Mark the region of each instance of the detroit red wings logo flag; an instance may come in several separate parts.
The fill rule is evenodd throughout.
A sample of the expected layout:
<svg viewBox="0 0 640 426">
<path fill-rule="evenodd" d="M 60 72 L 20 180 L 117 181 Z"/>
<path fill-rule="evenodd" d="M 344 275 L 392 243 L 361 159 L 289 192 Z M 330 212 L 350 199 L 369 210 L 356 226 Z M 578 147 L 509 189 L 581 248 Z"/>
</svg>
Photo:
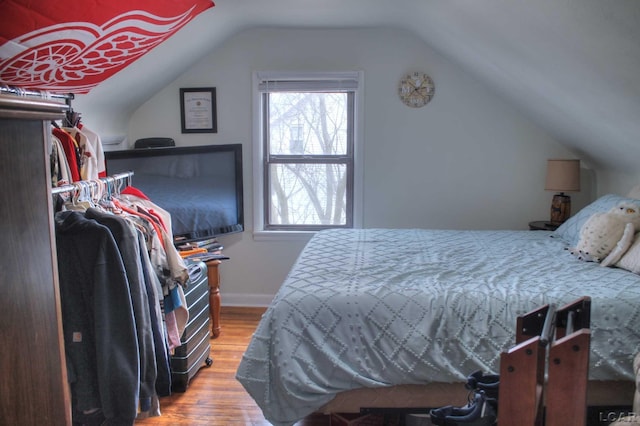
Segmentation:
<svg viewBox="0 0 640 426">
<path fill-rule="evenodd" d="M 53 93 L 86 93 L 101 82 L 119 71 L 171 36 L 200 13 L 215 5 L 211 0 L 144 0 L 112 1 L 92 0 L 82 1 L 18 0 L 14 1 L 0 0 L 0 82 L 5 85 L 49 91 Z"/>
</svg>

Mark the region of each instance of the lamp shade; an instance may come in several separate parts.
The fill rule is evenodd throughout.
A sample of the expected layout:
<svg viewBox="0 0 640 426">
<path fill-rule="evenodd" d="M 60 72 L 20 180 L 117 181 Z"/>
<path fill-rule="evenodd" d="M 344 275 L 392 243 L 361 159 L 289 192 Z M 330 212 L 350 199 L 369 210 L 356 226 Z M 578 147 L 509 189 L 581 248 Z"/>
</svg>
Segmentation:
<svg viewBox="0 0 640 426">
<path fill-rule="evenodd" d="M 545 190 L 560 191 L 580 191 L 580 160 L 566 159 L 549 159 L 547 163 L 547 169 L 545 186 Z"/>
</svg>

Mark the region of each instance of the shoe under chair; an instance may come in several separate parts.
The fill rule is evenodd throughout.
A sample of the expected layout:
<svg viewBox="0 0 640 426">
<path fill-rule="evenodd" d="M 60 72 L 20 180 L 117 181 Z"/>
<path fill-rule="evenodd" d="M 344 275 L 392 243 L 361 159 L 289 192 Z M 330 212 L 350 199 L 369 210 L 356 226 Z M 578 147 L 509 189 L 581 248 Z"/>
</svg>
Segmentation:
<svg viewBox="0 0 640 426">
<path fill-rule="evenodd" d="M 479 371 L 468 375 L 466 387 L 470 392 L 470 399 L 468 404 L 462 407 L 447 406 L 431 410 L 430 415 L 431 423 L 436 426 L 492 426 L 496 424 L 499 387 L 499 376 L 495 375 L 485 375 Z"/>
</svg>

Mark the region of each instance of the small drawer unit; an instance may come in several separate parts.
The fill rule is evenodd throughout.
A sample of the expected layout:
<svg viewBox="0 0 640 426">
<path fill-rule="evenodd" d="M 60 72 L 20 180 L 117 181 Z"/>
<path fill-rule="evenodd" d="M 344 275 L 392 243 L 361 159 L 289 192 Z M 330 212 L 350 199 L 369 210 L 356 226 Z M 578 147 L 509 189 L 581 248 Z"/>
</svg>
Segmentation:
<svg viewBox="0 0 640 426">
<path fill-rule="evenodd" d="M 189 313 L 189 318 L 181 339 L 182 345 L 176 349 L 171 359 L 172 379 L 172 391 L 177 392 L 185 392 L 191 380 L 202 366 L 211 366 L 213 361 L 210 356 L 211 347 L 209 337 L 210 322 L 209 313 L 209 288 L 207 274 L 207 267 L 204 262 L 187 262 L 189 270 L 189 281 L 185 290 L 185 296 Z"/>
</svg>

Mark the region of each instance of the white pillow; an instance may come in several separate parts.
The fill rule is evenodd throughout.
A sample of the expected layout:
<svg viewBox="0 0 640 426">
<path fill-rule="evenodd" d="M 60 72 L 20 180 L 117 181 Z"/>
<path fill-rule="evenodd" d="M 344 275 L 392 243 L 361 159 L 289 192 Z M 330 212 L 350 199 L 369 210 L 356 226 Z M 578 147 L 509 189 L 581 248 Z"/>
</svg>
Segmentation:
<svg viewBox="0 0 640 426">
<path fill-rule="evenodd" d="M 640 233 L 636 233 L 632 244 L 631 245 L 622 257 L 615 265 L 620 268 L 633 272 L 640 275 Z"/>
</svg>

